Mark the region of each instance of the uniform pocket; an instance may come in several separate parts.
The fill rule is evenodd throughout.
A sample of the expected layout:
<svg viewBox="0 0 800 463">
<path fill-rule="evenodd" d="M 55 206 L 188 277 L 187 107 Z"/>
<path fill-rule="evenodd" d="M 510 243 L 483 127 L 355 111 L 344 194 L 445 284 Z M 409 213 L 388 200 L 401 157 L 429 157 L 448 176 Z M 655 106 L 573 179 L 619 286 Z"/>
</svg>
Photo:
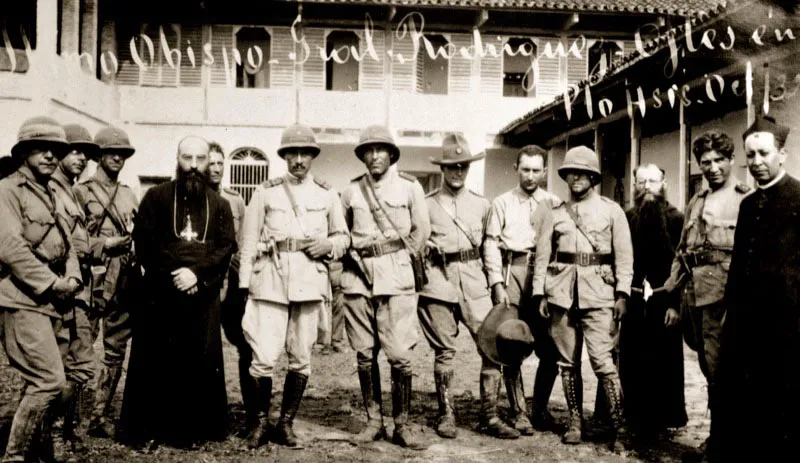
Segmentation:
<svg viewBox="0 0 800 463">
<path fill-rule="evenodd" d="M 327 220 L 327 205 L 323 202 L 318 202 L 306 206 L 306 216 L 308 228 L 306 231 L 309 235 L 315 235 L 322 234 L 327 235 L 328 231 Z"/>
<path fill-rule="evenodd" d="M 283 231 L 287 230 L 289 226 L 289 222 L 292 212 L 291 208 L 288 205 L 278 204 L 276 205 L 270 205 L 267 209 L 265 215 L 265 225 L 269 231 Z"/>
<path fill-rule="evenodd" d="M 50 233 L 55 226 L 55 218 L 43 207 L 39 208 L 35 207 L 26 207 L 23 211 L 24 222 L 23 231 L 23 236 L 29 243 L 34 244 L 41 243 L 47 234 Z"/>
<path fill-rule="evenodd" d="M 387 213 L 394 224 L 402 233 L 407 233 L 410 229 L 410 215 L 408 205 L 406 198 L 390 197 L 383 200 L 386 213 Z"/>
</svg>

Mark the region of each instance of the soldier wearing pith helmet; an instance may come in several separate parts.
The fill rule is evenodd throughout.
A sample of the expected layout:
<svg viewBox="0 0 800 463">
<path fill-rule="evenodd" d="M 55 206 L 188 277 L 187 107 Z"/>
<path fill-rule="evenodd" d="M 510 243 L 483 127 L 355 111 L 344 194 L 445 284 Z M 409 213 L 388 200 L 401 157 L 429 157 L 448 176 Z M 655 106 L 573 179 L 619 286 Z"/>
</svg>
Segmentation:
<svg viewBox="0 0 800 463">
<path fill-rule="evenodd" d="M 242 228 L 242 248 L 240 254 L 239 284 L 241 288 L 250 288 L 242 323 L 243 332 L 254 354 L 249 372 L 256 382 L 259 425 L 249 440 L 249 446 L 254 448 L 264 444 L 271 438 L 277 443 L 292 447 L 301 445 L 293 430 L 293 421 L 300 404 L 311 370 L 311 352 L 317 335 L 318 311 L 322 310 L 329 291 L 328 261 L 340 259 L 349 245 L 349 238 L 339 196 L 334 189 L 310 173 L 311 165 L 321 152 L 313 132 L 308 126 L 296 124 L 284 129 L 278 154 L 287 164 L 287 172 L 284 176 L 272 179 L 257 187 L 246 210 Z M 274 427 L 270 426 L 269 417 L 272 395 L 272 379 L 277 361 L 285 348 L 289 361 L 289 370 L 285 379 L 280 417 Z"/>
<path fill-rule="evenodd" d="M 407 426 L 411 400 L 412 367 L 411 362 L 412 352 L 418 340 L 416 328 L 417 282 L 423 281 L 421 274 L 415 280 L 414 263 L 430 234 L 430 222 L 423 189 L 413 176 L 398 172 L 397 167 L 400 151 L 387 127 L 369 126 L 361 132 L 355 153 L 369 172 L 354 179 L 343 192 L 342 201 L 352 238 L 352 248 L 347 255 L 341 283 L 345 299 L 345 313 L 346 327 L 352 348 L 356 351 L 359 381 L 368 417 L 367 427 L 354 437 L 354 442 L 368 442 L 385 437 L 377 357 L 379 350 L 383 348 L 391 367 L 392 397 L 395 428 L 392 440 L 397 445 L 419 450 L 425 447 Z"/>
<path fill-rule="evenodd" d="M 461 134 L 450 134 L 443 139 L 441 157 L 430 159 L 433 164 L 440 166 L 444 180 L 441 188 L 428 194 L 426 198 L 432 232 L 427 244 L 428 284 L 421 290 L 418 313 L 422 330 L 435 354 L 434 373 L 439 410 L 435 431 L 443 438 L 456 438 L 456 425 L 450 389 L 455 367 L 456 343 L 459 322 L 464 324 L 473 338 L 477 340 L 478 330 L 492 307 L 482 252 L 486 226 L 491 207 L 486 198 L 466 188 L 465 183 L 471 163 L 485 158 L 485 153 L 472 153 L 466 139 Z M 506 424 L 498 417 L 497 408 L 501 374 L 500 367 L 481 353 L 482 362 L 480 376 L 481 406 L 480 431 L 499 438 L 518 438 L 521 433 Z"/>
<path fill-rule="evenodd" d="M 7 275 L 0 282 L 0 325 L 4 328 L 3 345 L 12 365 L 18 370 L 25 384 L 22 396 L 13 419 L 3 461 L 24 461 L 34 433 L 48 410 L 65 388 L 66 380 L 55 334 L 62 312 L 82 284 L 78 260 L 71 240 L 63 206 L 56 198 L 49 184 L 60 158 L 66 154 L 68 146 L 64 129 L 50 117 L 35 117 L 25 121 L 20 128 L 12 153 L 19 167 L 16 171 L 0 181 L 0 215 L 4 221 L 0 231 L 0 264 Z M 52 449 L 41 448 L 42 455 L 52 454 Z"/>
<path fill-rule="evenodd" d="M 539 310 L 544 319 L 552 316 L 551 333 L 560 354 L 559 364 L 569 411 L 568 429 L 563 438 L 564 443 L 575 444 L 581 442 L 582 412 L 580 401 L 582 391 L 578 372 L 584 336 L 593 369 L 605 391 L 614 429 L 611 446 L 616 451 L 621 451 L 624 432 L 621 391 L 618 372 L 612 358 L 618 324 L 625 314 L 633 276 L 633 254 L 630 230 L 624 210 L 616 203 L 599 195 L 593 188 L 601 179 L 598 157 L 589 147 L 579 146 L 569 150 L 558 172 L 568 185 L 570 193 L 569 200 L 556 205 L 546 216 L 537 244 L 537 258 L 532 287 L 534 297 L 543 296 Z"/>
</svg>

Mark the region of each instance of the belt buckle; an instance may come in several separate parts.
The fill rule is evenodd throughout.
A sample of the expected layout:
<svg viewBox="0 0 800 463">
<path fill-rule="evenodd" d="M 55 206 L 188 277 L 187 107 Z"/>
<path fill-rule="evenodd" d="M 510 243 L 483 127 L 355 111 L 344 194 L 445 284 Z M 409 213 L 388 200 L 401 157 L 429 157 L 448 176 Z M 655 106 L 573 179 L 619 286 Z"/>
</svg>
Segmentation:
<svg viewBox="0 0 800 463">
<path fill-rule="evenodd" d="M 591 254 L 583 252 L 579 252 L 576 257 L 577 257 L 578 265 L 583 266 L 587 266 L 591 265 Z"/>
<path fill-rule="evenodd" d="M 470 260 L 471 258 L 471 250 L 460 250 L 459 253 L 459 258 L 461 262 L 466 262 Z"/>
<path fill-rule="evenodd" d="M 698 266 L 697 253 L 693 252 L 692 252 L 685 254 L 686 261 L 690 268 L 694 268 Z"/>
<path fill-rule="evenodd" d="M 285 242 L 286 242 L 286 251 L 288 252 L 292 252 L 296 251 L 296 249 L 297 243 L 295 239 L 291 238 L 287 238 Z"/>
<path fill-rule="evenodd" d="M 371 243 L 369 247 L 369 253 L 370 251 L 372 257 L 376 257 L 382 255 L 382 248 L 381 243 Z"/>
</svg>

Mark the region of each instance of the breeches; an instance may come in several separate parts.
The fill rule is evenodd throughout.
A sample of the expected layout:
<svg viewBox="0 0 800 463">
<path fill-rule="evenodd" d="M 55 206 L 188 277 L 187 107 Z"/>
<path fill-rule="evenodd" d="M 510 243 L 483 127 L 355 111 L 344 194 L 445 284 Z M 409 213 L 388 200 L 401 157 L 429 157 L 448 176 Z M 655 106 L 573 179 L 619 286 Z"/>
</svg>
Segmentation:
<svg viewBox="0 0 800 463">
<path fill-rule="evenodd" d="M 58 345 L 64 365 L 66 377 L 69 381 L 79 384 L 87 384 L 94 375 L 93 328 L 97 321 L 92 319 L 84 308 L 80 306 L 75 306 L 73 312 L 74 316 L 71 320 L 58 321 L 55 328 Z"/>
<path fill-rule="evenodd" d="M 608 376 L 617 378 L 618 373 L 612 357 L 612 352 L 615 347 L 618 329 L 618 325 L 613 318 L 613 309 L 609 308 L 575 309 L 569 310 L 551 304 L 549 307 L 552 317 L 551 333 L 560 355 L 559 365 L 562 369 L 567 368 L 572 369 L 579 368 L 583 344 L 585 340 L 592 369 L 598 377 Z"/>
<path fill-rule="evenodd" d="M 416 308 L 418 296 L 414 294 L 409 295 L 377 296 L 370 298 L 359 295 L 345 295 L 345 317 L 346 327 L 351 346 L 356 351 L 358 365 L 371 365 L 382 347 L 385 351 L 388 361 L 392 367 L 404 373 L 412 373 L 411 359 L 413 349 L 418 341 Z"/>
<path fill-rule="evenodd" d="M 323 301 L 298 302 L 287 305 L 268 301 L 249 299 L 246 304 L 242 325 L 245 339 L 252 349 L 253 355 L 250 371 L 252 377 L 272 377 L 275 365 L 285 348 L 288 358 L 290 370 L 309 376 L 311 371 L 311 354 L 317 334 L 319 310 L 323 310 Z"/>
<path fill-rule="evenodd" d="M 116 295 L 106 307 L 101 317 L 93 320 L 92 335 L 92 340 L 96 340 L 99 334 L 100 324 L 102 324 L 104 353 L 103 360 L 104 364 L 109 367 L 123 364 L 128 343 L 132 335 L 132 324 L 130 311 L 125 305 L 119 303 Z"/>
<path fill-rule="evenodd" d="M 716 374 L 720 342 L 720 336 L 722 328 L 722 322 L 725 312 L 722 300 L 708 305 L 690 308 L 690 315 L 696 339 L 700 340 L 698 347 L 698 358 L 701 370 L 709 383 L 712 384 L 716 382 Z"/>
</svg>

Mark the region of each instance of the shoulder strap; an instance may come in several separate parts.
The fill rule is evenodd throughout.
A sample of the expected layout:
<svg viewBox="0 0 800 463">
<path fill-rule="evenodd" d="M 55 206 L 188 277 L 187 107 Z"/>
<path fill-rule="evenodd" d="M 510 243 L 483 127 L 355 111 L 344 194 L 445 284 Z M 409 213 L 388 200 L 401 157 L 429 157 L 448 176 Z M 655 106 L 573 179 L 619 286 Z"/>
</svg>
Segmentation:
<svg viewBox="0 0 800 463">
<path fill-rule="evenodd" d="M 575 212 L 572 208 L 570 203 L 565 203 L 565 208 L 568 215 L 574 223 L 578 231 L 585 237 L 592 247 L 595 252 L 598 252 L 598 247 L 594 240 L 585 230 L 581 224 Z"/>
<path fill-rule="evenodd" d="M 30 243 L 31 248 L 36 255 L 40 255 L 38 249 L 52 230 L 54 228 L 56 228 L 63 241 L 65 248 L 65 254 L 68 254 L 71 244 L 66 231 L 63 227 L 59 220 L 59 216 L 56 210 L 56 199 L 48 189 L 46 197 L 26 180 L 24 184 L 45 206 L 53 219 L 53 221 L 37 241 Z"/>
<path fill-rule="evenodd" d="M 376 213 L 378 211 L 380 211 L 397 234 L 402 241 L 406 249 L 411 253 L 417 252 L 411 247 L 406 238 L 401 234 L 396 226 L 380 203 L 372 185 L 368 180 L 366 176 L 365 176 L 358 182 L 365 199 L 369 203 L 370 210 L 376 223 L 383 233 L 386 231 L 382 225 Z M 370 194 L 371 191 L 372 197 Z"/>
<path fill-rule="evenodd" d="M 109 199 L 108 204 L 104 205 L 103 214 L 97 224 L 97 225 L 92 234 L 95 237 L 99 236 L 102 226 L 102 225 L 106 218 L 109 218 L 119 234 L 125 236 L 127 233 L 120 220 L 113 215 L 110 210 L 114 206 L 114 201 L 118 193 L 120 184 L 116 183 L 114 190 Z M 100 197 L 97 192 L 94 182 L 89 181 L 85 183 L 92 195 L 102 204 Z"/>
<path fill-rule="evenodd" d="M 441 203 L 438 196 L 433 199 L 437 204 L 446 214 L 453 222 L 457 227 L 468 239 L 473 247 L 474 248 L 478 248 L 479 246 L 474 240 L 471 234 L 463 225 L 460 220 L 449 212 Z"/>
</svg>

